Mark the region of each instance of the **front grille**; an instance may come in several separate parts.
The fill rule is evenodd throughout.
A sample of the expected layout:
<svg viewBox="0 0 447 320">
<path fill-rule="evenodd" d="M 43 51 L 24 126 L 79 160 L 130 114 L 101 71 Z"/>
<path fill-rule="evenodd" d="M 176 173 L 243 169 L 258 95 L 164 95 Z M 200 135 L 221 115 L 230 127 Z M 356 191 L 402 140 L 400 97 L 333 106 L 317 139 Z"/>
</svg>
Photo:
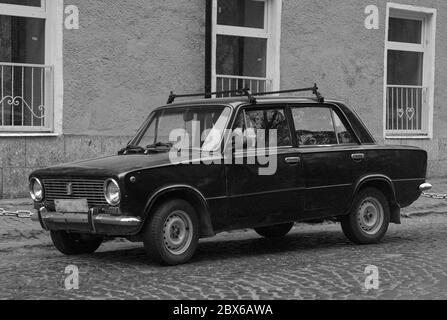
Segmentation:
<svg viewBox="0 0 447 320">
<path fill-rule="evenodd" d="M 104 184 L 105 180 L 96 180 L 74 179 L 44 179 L 42 180 L 45 192 L 45 197 L 47 204 L 54 206 L 54 200 L 63 199 L 87 199 L 90 207 L 103 207 L 108 205 L 104 195 Z"/>
</svg>

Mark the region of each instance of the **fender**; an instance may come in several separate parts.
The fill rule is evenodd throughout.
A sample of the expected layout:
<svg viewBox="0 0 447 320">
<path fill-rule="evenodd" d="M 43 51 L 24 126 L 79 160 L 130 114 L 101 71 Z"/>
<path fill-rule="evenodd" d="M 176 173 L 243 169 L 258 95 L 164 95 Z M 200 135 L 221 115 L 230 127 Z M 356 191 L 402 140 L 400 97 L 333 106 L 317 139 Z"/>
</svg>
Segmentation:
<svg viewBox="0 0 447 320">
<path fill-rule="evenodd" d="M 173 185 L 171 186 L 163 187 L 155 192 L 149 199 L 145 206 L 143 219 L 143 223 L 140 228 L 139 232 L 140 232 L 144 224 L 150 215 L 150 213 L 157 201 L 162 197 L 171 193 L 175 192 L 182 191 L 191 196 L 192 196 L 200 207 L 197 213 L 199 219 L 201 230 L 201 237 L 209 237 L 216 236 L 212 225 L 209 211 L 209 207 L 205 197 L 203 195 L 199 190 L 191 186 L 187 185 Z"/>
<path fill-rule="evenodd" d="M 388 176 L 381 174 L 374 174 L 368 175 L 363 177 L 359 179 L 355 185 L 354 191 L 352 195 L 350 208 L 350 212 L 352 209 L 354 198 L 365 183 L 373 182 L 378 181 L 386 183 L 389 187 L 391 191 L 390 198 L 391 201 L 390 206 L 391 215 L 390 220 L 392 223 L 401 224 L 400 206 L 396 196 L 396 192 L 394 184 L 392 180 Z"/>
</svg>

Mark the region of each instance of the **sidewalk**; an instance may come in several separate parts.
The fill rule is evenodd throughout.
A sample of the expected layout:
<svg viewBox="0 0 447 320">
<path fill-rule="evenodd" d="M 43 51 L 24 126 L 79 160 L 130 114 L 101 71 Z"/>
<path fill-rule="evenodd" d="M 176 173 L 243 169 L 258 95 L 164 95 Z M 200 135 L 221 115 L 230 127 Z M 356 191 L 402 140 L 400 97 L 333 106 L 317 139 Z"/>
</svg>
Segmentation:
<svg viewBox="0 0 447 320">
<path fill-rule="evenodd" d="M 23 219 L 12 217 L 0 217 L 0 242 L 16 242 L 14 241 L 20 242 L 26 240 L 40 240 L 48 238 L 48 233 L 41 229 L 39 224 L 31 221 L 31 219 Z M 411 218 L 434 214 L 447 214 L 447 200 L 440 200 L 421 197 L 418 201 L 411 206 L 402 210 L 402 216 L 405 218 Z M 0 208 L 13 211 L 22 210 L 29 210 L 34 212 L 32 200 L 28 199 L 18 199 L 16 200 L 0 200 Z M 447 194 L 447 178 L 442 179 L 431 179 L 430 182 L 433 186 L 433 190 L 430 192 Z"/>
</svg>

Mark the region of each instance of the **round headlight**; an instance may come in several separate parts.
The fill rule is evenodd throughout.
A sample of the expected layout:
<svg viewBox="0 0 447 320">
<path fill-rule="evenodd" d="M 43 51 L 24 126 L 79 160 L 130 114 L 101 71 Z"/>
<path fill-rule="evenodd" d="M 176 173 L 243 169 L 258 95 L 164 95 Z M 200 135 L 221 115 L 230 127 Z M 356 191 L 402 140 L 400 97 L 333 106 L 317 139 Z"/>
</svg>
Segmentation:
<svg viewBox="0 0 447 320">
<path fill-rule="evenodd" d="M 36 178 L 32 178 L 30 181 L 30 186 L 29 184 L 30 190 L 30 194 L 32 199 L 37 202 L 41 202 L 44 198 L 44 189 L 42 184 L 40 180 Z"/>
<path fill-rule="evenodd" d="M 105 182 L 104 187 L 104 191 L 105 197 L 108 203 L 113 206 L 117 206 L 120 203 L 121 199 L 121 193 L 120 188 L 118 182 L 113 179 L 109 179 Z"/>
</svg>

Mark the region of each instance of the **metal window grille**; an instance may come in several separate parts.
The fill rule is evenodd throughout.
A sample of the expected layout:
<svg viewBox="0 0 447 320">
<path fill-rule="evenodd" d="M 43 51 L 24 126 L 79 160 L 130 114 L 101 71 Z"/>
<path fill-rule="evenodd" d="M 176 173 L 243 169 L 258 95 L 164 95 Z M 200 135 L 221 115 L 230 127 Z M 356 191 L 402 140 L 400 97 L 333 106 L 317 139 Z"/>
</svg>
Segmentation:
<svg viewBox="0 0 447 320">
<path fill-rule="evenodd" d="M 251 77 L 233 76 L 221 75 L 217 75 L 216 80 L 216 91 L 231 91 L 249 88 L 253 94 L 267 92 L 272 90 L 272 81 L 271 79 Z M 217 97 L 227 97 L 224 95 L 220 95 Z M 226 95 L 230 97 L 230 94 Z"/>
<path fill-rule="evenodd" d="M 387 106 L 386 127 L 388 135 L 422 135 L 427 134 L 426 115 L 428 114 L 427 105 L 427 88 L 420 86 L 393 86 L 389 85 L 386 89 Z"/>
<path fill-rule="evenodd" d="M 53 102 L 52 98 L 53 88 L 53 79 L 54 71 L 52 66 L 26 64 L 8 63 L 0 63 L 0 89 L 1 93 L 0 106 L 0 132 L 51 132 L 53 128 L 52 114 L 53 112 Z"/>
</svg>

